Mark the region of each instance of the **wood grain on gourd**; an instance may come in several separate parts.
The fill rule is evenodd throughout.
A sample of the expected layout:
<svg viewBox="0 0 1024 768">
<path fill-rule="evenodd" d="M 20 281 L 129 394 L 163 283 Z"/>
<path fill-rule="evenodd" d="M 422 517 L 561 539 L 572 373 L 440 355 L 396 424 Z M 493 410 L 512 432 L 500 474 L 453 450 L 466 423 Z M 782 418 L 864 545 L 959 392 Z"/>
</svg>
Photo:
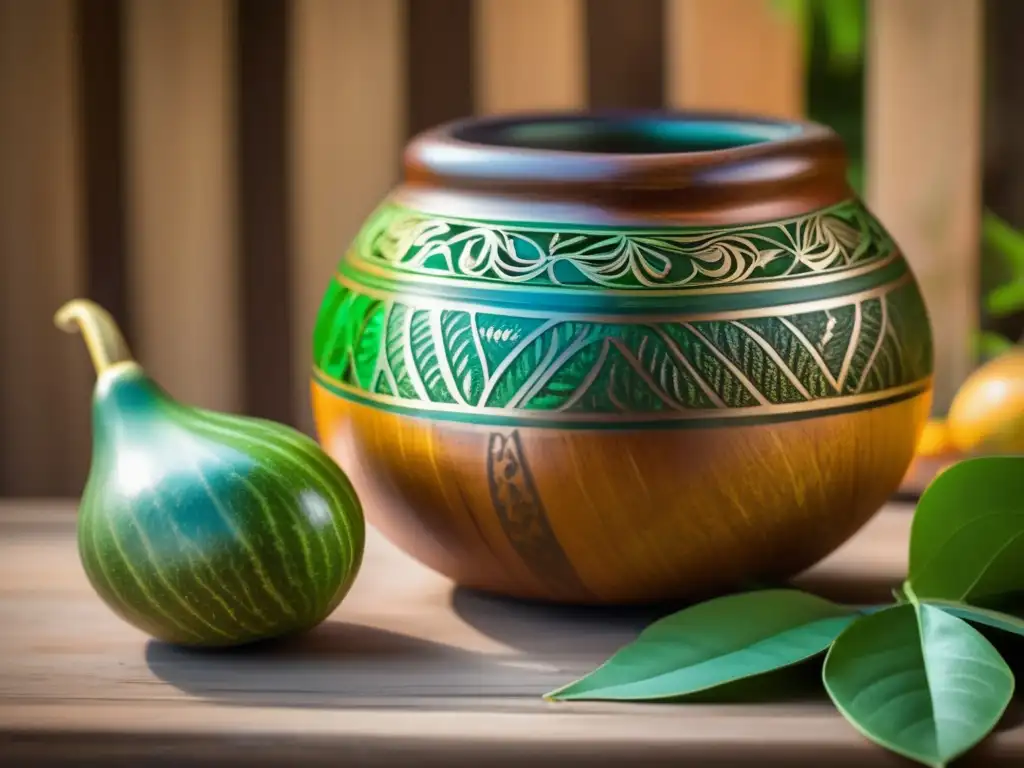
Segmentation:
<svg viewBox="0 0 1024 768">
<path fill-rule="evenodd" d="M 667 431 L 601 432 L 516 429 L 521 460 L 527 461 L 534 494 L 503 514 L 493 506 L 486 459 L 492 430 L 406 418 L 349 403 L 314 385 L 313 396 L 324 445 L 348 470 L 361 496 L 381 500 L 369 513 L 378 529 L 420 560 L 464 585 L 524 597 L 600 603 L 672 599 L 681 594 L 711 594 L 755 573 L 767 578 L 801 571 L 851 537 L 883 503 L 913 455 L 917 426 L 924 423 L 930 405 L 927 395 L 880 408 L 777 425 Z M 564 557 L 552 556 L 550 537 L 538 535 L 542 515 Z"/>
</svg>

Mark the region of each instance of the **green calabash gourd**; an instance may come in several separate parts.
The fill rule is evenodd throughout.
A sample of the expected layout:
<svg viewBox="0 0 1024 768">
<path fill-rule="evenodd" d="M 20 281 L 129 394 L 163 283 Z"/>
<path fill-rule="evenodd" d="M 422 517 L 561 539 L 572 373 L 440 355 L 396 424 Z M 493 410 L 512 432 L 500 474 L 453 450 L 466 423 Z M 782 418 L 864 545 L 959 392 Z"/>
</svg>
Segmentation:
<svg viewBox="0 0 1024 768">
<path fill-rule="evenodd" d="M 297 431 L 273 422 L 191 408 L 175 401 L 149 377 L 133 359 L 112 317 L 95 303 L 75 299 L 63 307 L 54 318 L 59 328 L 82 331 L 98 376 L 93 397 L 93 459 L 78 515 L 78 548 L 87 577 L 101 598 L 122 618 L 152 636 L 171 643 L 198 646 L 230 646 L 299 632 L 316 626 L 330 614 L 350 589 L 362 560 L 365 531 L 361 506 L 345 474 L 314 442 Z"/>
</svg>

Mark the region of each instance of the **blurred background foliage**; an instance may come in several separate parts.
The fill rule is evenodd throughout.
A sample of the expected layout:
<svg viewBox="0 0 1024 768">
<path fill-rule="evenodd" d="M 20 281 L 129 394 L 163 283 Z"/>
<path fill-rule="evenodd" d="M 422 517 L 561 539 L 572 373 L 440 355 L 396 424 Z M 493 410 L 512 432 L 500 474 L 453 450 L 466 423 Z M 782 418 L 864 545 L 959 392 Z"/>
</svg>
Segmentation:
<svg viewBox="0 0 1024 768">
<path fill-rule="evenodd" d="M 829 125 L 841 135 L 846 145 L 850 162 L 849 179 L 852 187 L 860 194 L 864 188 L 864 69 L 868 7 L 866 0 L 768 0 L 777 10 L 802 28 L 805 44 L 808 109 L 810 119 Z M 1016 344 L 1024 343 L 1020 330 L 1024 323 L 1024 234 L 990 210 L 985 210 L 981 221 L 982 255 L 980 266 L 981 308 L 981 331 L 975 336 L 976 354 L 983 361 L 999 355 Z"/>
</svg>

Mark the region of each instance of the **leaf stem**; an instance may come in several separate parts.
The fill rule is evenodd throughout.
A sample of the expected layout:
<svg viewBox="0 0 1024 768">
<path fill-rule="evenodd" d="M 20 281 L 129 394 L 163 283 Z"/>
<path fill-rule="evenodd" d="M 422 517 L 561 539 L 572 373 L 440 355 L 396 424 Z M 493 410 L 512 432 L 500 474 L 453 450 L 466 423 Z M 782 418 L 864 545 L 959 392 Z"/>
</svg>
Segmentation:
<svg viewBox="0 0 1024 768">
<path fill-rule="evenodd" d="M 55 326 L 69 333 L 81 331 L 91 359 L 98 376 L 116 364 L 134 361 L 129 348 L 114 318 L 104 309 L 94 302 L 86 299 L 74 299 L 63 305 L 54 316 Z"/>
<path fill-rule="evenodd" d="M 902 584 L 901 590 L 906 602 L 914 606 L 916 609 L 920 607 L 920 602 L 918 597 L 914 591 L 909 579 Z"/>
</svg>

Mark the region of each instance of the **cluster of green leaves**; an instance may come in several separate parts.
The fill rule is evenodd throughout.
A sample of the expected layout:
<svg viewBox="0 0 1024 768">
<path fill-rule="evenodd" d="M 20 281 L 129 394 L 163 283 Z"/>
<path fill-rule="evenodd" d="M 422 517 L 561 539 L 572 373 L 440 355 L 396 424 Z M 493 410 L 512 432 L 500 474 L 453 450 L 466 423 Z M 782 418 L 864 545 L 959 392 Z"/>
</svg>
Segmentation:
<svg viewBox="0 0 1024 768">
<path fill-rule="evenodd" d="M 983 307 L 989 318 L 1000 320 L 1018 315 L 1024 311 L 1024 234 L 1014 228 L 1003 219 L 990 211 L 985 211 L 982 221 L 982 281 L 985 292 Z M 988 330 L 978 334 L 976 342 L 977 352 L 982 359 L 991 359 L 1006 351 L 1014 345 L 1014 341 L 997 331 Z"/>
<path fill-rule="evenodd" d="M 748 680 L 748 692 L 770 677 L 823 657 L 822 678 L 826 691 L 841 714 L 864 736 L 895 752 L 930 766 L 943 766 L 981 741 L 998 723 L 1014 692 L 1014 677 L 1010 667 L 983 632 L 1024 635 L 1024 621 L 1012 608 L 1024 593 L 1024 455 L 967 459 L 941 473 L 922 495 L 912 520 L 908 576 L 891 605 L 846 606 L 794 589 L 768 589 L 727 596 L 693 606 L 655 622 L 592 673 L 545 696 L 549 700 L 683 701 Z"/>
<path fill-rule="evenodd" d="M 849 151 L 849 182 L 859 195 L 864 189 L 863 131 L 863 79 L 868 8 L 864 0 L 765 0 L 789 22 L 798 26 L 804 39 L 808 115 L 812 118 L 829 125 L 841 135 Z M 1024 337 L 1016 338 L 1024 308 L 1024 235 L 990 210 L 985 210 L 982 222 L 982 284 L 983 306 L 990 328 L 974 334 L 974 352 L 982 361 L 991 359 L 1024 342 Z"/>
<path fill-rule="evenodd" d="M 867 9 L 865 0 L 764 0 L 788 23 L 796 25 L 803 40 L 804 73 L 807 115 L 812 119 L 830 126 L 842 137 L 848 153 L 848 179 L 853 189 L 860 195 L 864 182 L 864 90 L 863 86 Z"/>
<path fill-rule="evenodd" d="M 772 0 L 773 6 L 801 26 L 805 37 L 805 52 L 810 52 L 813 45 L 813 37 L 816 26 L 820 25 L 826 39 L 829 66 L 842 72 L 859 66 L 863 57 L 866 15 L 863 0 Z"/>
</svg>

